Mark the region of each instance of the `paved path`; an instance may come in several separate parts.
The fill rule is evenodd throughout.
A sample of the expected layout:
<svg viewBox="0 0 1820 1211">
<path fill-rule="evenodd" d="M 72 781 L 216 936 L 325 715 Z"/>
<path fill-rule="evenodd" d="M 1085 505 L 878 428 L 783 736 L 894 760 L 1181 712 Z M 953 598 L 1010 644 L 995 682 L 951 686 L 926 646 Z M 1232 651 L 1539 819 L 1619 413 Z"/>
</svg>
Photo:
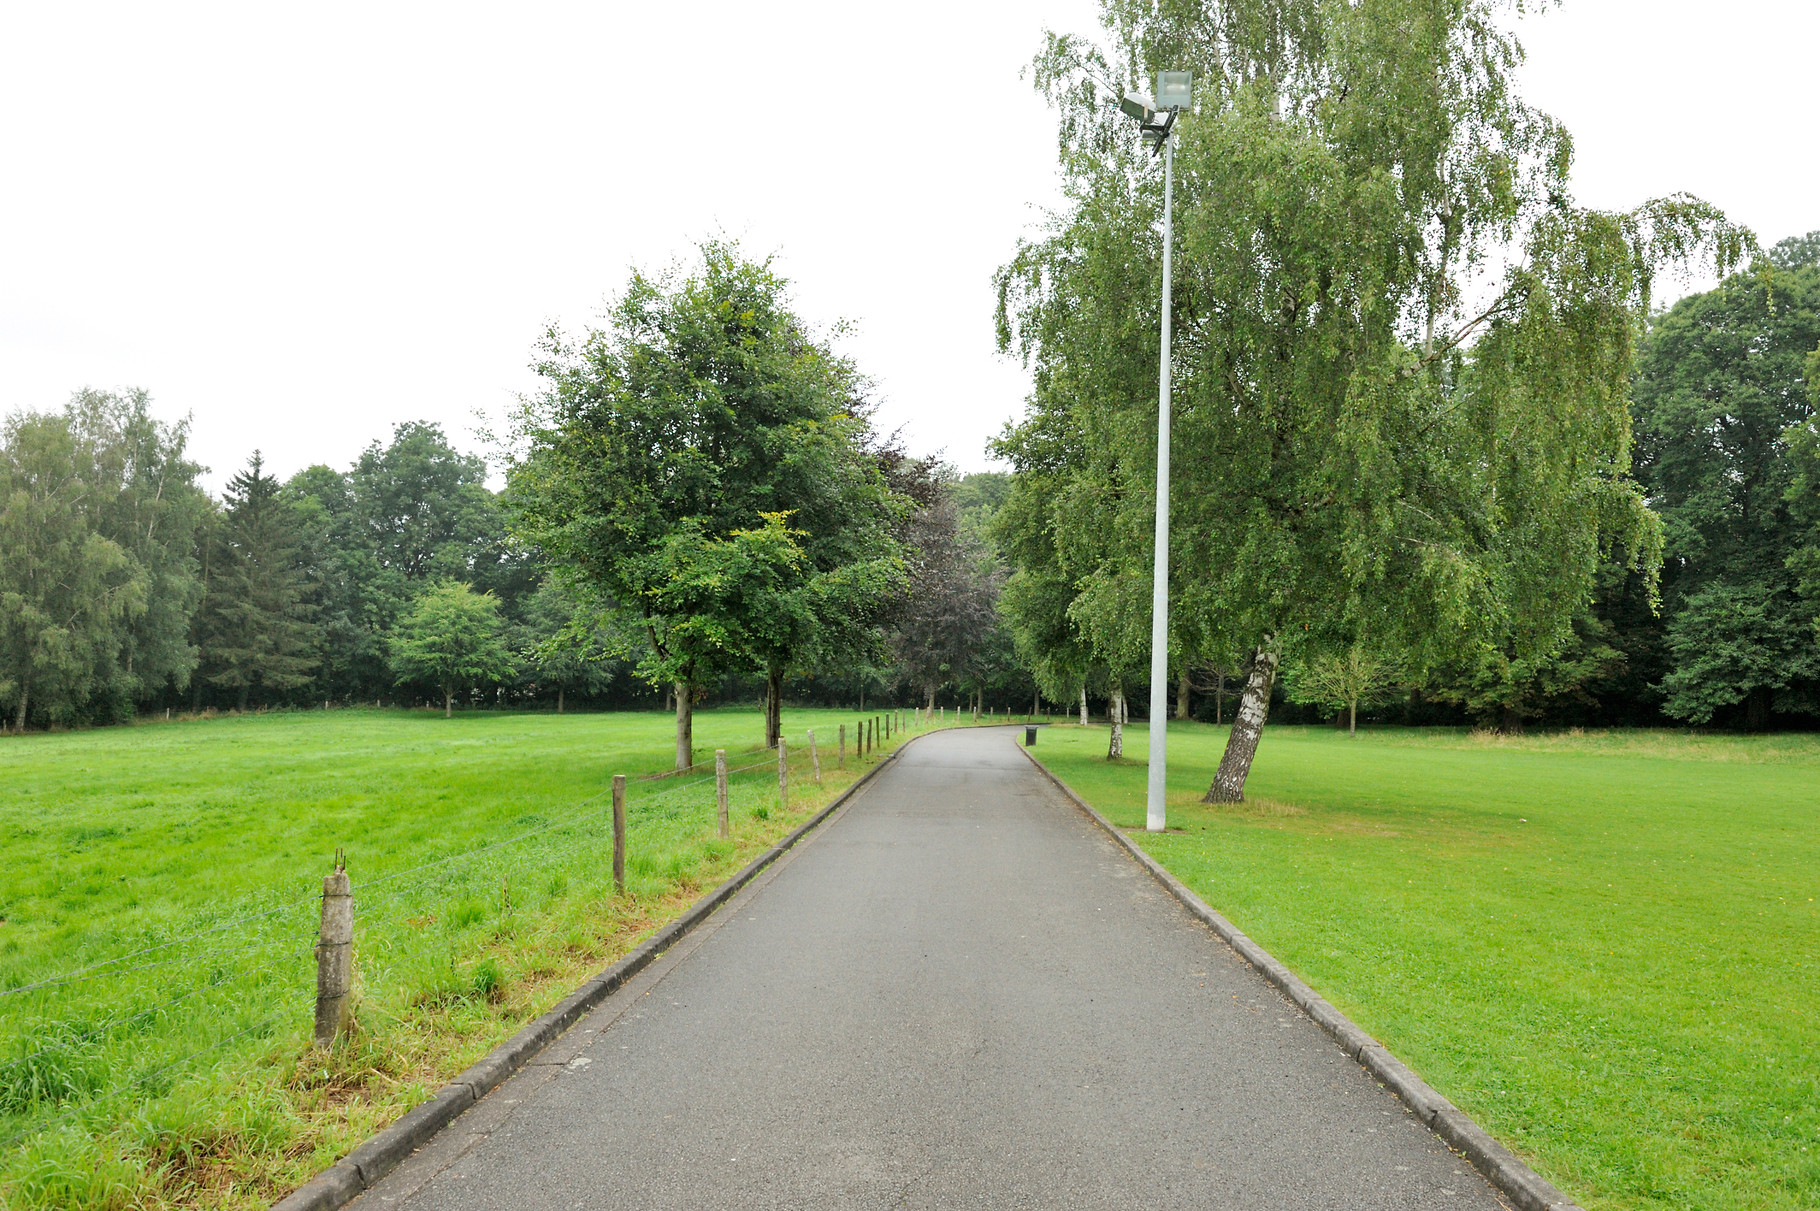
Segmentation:
<svg viewBox="0 0 1820 1211">
<path fill-rule="evenodd" d="M 1042 779 L 1003 729 L 938 733 L 917 741 L 838 816 L 527 1068 L 476 1106 L 355 1205 L 453 1211 L 499 1208 L 1312 1208 L 1499 1208 L 1491 1188 Z"/>
</svg>

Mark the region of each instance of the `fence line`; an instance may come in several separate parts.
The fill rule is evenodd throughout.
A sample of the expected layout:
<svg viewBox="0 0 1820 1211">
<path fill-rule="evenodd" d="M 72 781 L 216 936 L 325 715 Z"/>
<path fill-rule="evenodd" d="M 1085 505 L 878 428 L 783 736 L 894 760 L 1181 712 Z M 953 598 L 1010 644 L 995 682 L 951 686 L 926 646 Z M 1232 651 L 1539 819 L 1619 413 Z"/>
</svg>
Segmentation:
<svg viewBox="0 0 1820 1211">
<path fill-rule="evenodd" d="M 569 830 L 573 835 L 556 835 L 535 857 L 545 867 L 567 866 L 575 856 L 600 843 L 600 824 L 612 809 L 608 806 L 582 812 L 612 793 L 605 789 L 567 808 L 564 817 L 505 838 L 351 885 L 350 892 L 387 888 L 365 903 L 380 905 L 395 902 L 448 877 L 442 892 L 471 894 L 472 880 L 499 869 L 494 864 L 467 866 L 532 839 Z M 289 930 L 241 944 L 176 955 L 127 966 L 130 961 L 240 929 L 322 901 L 321 893 L 314 893 L 201 930 L 70 969 L 18 987 L 0 990 L 1 998 L 125 977 L 161 968 L 255 954 L 303 940 Z M 290 974 L 278 975 L 281 966 L 309 956 L 320 948 L 311 930 L 311 943 L 225 973 L 218 967 L 209 981 L 15 1057 L 0 1060 L 0 1071 L 21 1071 L 44 1056 L 75 1050 L 165 1015 L 171 1008 L 261 973 L 288 982 Z M 255 1024 L 92 1095 L 67 1090 L 68 1107 L 53 1116 L 26 1124 L 0 1144 L 7 1148 L 24 1138 L 56 1128 L 74 1115 L 102 1104 L 280 1021 L 289 1012 L 283 988 L 255 997 L 250 992 L 235 1004 L 244 1010 L 274 994 L 280 999 L 271 1013 Z M 373 939 L 373 933 L 435 909 L 435 903 L 418 902 L 405 911 L 376 920 L 363 919 L 354 923 L 380 954 L 395 954 L 409 962 L 409 945 L 400 951 L 397 938 Z M 714 783 L 719 774 L 707 774 L 639 796 L 628 807 L 649 805 Z M 768 758 L 726 771 L 728 777 L 776 769 L 782 763 Z M 61 1022 L 18 1022 L 22 1043 L 35 1031 L 67 1029 Z M 741 789 L 769 799 L 764 787 L 755 781 Z M 399 885 L 397 881 L 424 872 L 437 872 Z M 135 984 L 140 994 L 156 985 Z M 172 1022 L 190 1021 L 180 1014 Z"/>
</svg>

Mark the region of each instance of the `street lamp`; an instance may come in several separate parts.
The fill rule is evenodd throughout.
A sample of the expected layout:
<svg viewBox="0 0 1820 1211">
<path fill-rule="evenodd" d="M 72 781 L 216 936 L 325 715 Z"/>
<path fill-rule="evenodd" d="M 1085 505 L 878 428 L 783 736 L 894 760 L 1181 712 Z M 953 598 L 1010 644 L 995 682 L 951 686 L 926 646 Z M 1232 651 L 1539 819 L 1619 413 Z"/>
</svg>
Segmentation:
<svg viewBox="0 0 1820 1211">
<path fill-rule="evenodd" d="M 1170 137 L 1178 115 L 1192 104 L 1192 76 L 1190 72 L 1158 71 L 1155 100 L 1128 93 L 1120 101 L 1122 111 L 1140 122 L 1143 135 L 1163 155 L 1165 168 L 1161 310 L 1161 342 L 1154 550 L 1149 746 L 1146 829 L 1158 833 L 1166 828 L 1166 793 L 1168 694 L 1168 578 L 1171 328 L 1173 143 Z"/>
</svg>

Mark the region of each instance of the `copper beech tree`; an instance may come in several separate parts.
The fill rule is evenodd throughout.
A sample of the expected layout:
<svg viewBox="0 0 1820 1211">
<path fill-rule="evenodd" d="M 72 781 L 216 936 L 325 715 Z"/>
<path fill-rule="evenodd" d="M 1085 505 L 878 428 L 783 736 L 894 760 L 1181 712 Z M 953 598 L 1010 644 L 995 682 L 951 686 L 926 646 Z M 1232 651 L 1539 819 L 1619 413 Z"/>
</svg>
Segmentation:
<svg viewBox="0 0 1820 1211">
<path fill-rule="evenodd" d="M 998 274 L 1000 339 L 1035 371 L 1028 419 L 1001 438 L 1002 454 L 1043 484 L 1041 507 L 1022 511 L 1047 532 L 1080 629 L 1116 662 L 1148 623 L 1160 271 L 1161 168 L 1117 106 L 1118 94 L 1166 68 L 1194 72 L 1196 107 L 1177 124 L 1172 554 L 1175 639 L 1188 663 L 1237 655 L 1251 669 L 1209 801 L 1241 799 L 1286 641 L 1337 652 L 1367 641 L 1417 675 L 1444 660 L 1545 655 L 1568 635 L 1602 558 L 1654 569 L 1661 532 L 1630 475 L 1629 385 L 1653 279 L 1664 266 L 1699 256 L 1727 270 L 1752 251 L 1752 238 L 1700 200 L 1674 195 L 1620 214 L 1577 206 L 1568 187 L 1572 145 L 1566 130 L 1517 96 L 1513 74 L 1522 52 L 1492 0 L 1106 0 L 1106 46 L 1050 34 L 1034 76 L 1058 112 L 1066 203 Z"/>
</svg>

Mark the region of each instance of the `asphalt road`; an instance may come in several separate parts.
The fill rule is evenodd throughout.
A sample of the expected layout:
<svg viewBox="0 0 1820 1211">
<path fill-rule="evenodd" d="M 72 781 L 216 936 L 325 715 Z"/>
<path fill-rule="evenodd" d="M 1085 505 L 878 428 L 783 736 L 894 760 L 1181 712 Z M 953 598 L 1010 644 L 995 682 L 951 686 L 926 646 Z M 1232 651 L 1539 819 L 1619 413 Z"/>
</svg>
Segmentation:
<svg viewBox="0 0 1820 1211">
<path fill-rule="evenodd" d="M 940 732 L 919 740 L 829 823 L 512 1080 L 500 1087 L 361 1199 L 358 1208 L 710 1208 L 1083 1207 L 1269 1209 L 1500 1208 L 1491 1188 L 1217 937 L 1187 913 L 1016 753 L 1010 730 Z"/>
</svg>

